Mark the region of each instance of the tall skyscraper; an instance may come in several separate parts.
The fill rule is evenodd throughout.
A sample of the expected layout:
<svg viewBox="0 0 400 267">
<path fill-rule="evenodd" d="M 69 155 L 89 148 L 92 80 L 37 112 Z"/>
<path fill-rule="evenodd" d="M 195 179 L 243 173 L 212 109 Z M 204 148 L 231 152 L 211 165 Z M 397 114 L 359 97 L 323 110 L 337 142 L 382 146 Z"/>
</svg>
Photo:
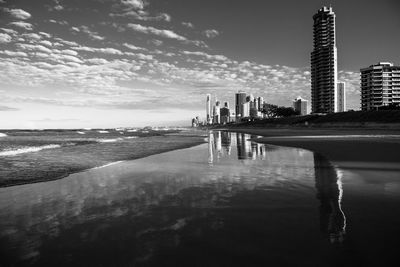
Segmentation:
<svg viewBox="0 0 400 267">
<path fill-rule="evenodd" d="M 400 105 L 400 66 L 395 66 L 391 63 L 385 62 L 379 62 L 378 64 L 369 66 L 371 67 L 361 69 L 361 107 L 363 111 L 372 110 L 376 110 L 383 106 L 394 105 Z"/>
<path fill-rule="evenodd" d="M 346 98 L 345 83 L 343 82 L 338 82 L 337 85 L 337 112 L 342 112 L 346 111 Z"/>
<path fill-rule="evenodd" d="M 329 113 L 336 112 L 337 108 L 337 55 L 335 27 L 335 13 L 333 12 L 331 7 L 322 7 L 313 17 L 314 22 L 313 27 L 313 40 L 314 48 L 311 54 L 311 89 L 312 113 Z"/>
<path fill-rule="evenodd" d="M 307 111 L 308 101 L 304 99 L 299 96 L 295 99 L 293 101 L 293 106 L 294 110 L 299 112 L 300 115 L 307 115 Z"/>
<path fill-rule="evenodd" d="M 246 93 L 242 91 L 240 91 L 235 94 L 235 108 L 236 120 L 238 120 L 238 118 L 243 117 L 243 106 L 242 106 L 246 101 Z"/>
<path fill-rule="evenodd" d="M 211 124 L 212 121 L 211 116 L 211 96 L 212 95 L 208 94 L 206 96 L 206 124 Z"/>
</svg>

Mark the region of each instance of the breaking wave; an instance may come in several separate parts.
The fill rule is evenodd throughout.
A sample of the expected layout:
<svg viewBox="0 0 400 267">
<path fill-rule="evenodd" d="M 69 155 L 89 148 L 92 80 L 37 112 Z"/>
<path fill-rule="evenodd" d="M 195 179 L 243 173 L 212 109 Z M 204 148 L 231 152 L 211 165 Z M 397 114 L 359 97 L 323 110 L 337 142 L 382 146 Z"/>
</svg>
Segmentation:
<svg viewBox="0 0 400 267">
<path fill-rule="evenodd" d="M 26 153 L 37 152 L 46 149 L 50 149 L 62 147 L 60 145 L 52 144 L 49 145 L 40 146 L 26 147 L 20 148 L 12 150 L 0 151 L 0 156 L 14 156 L 20 154 Z"/>
<path fill-rule="evenodd" d="M 1 134 L 0 132 L 0 137 L 5 137 L 9 135 L 2 133 Z"/>
</svg>

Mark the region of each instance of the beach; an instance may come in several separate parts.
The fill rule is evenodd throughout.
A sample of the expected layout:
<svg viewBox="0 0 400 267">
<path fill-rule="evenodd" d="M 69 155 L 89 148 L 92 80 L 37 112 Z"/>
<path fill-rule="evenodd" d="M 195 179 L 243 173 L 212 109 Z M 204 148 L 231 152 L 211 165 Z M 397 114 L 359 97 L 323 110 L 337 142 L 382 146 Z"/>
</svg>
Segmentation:
<svg viewBox="0 0 400 267">
<path fill-rule="evenodd" d="M 394 168 L 400 171 L 400 159 L 399 155 L 400 147 L 400 130 L 387 128 L 304 128 L 300 127 L 282 128 L 255 128 L 247 127 L 243 128 L 227 129 L 231 131 L 250 134 L 254 136 L 253 140 L 262 143 L 279 146 L 294 147 L 310 150 L 314 152 L 322 155 L 335 164 L 343 168 L 349 168 L 353 167 L 362 168 L 373 168 L 377 169 L 384 168 Z M 254 137 L 259 135 L 259 138 Z"/>
</svg>

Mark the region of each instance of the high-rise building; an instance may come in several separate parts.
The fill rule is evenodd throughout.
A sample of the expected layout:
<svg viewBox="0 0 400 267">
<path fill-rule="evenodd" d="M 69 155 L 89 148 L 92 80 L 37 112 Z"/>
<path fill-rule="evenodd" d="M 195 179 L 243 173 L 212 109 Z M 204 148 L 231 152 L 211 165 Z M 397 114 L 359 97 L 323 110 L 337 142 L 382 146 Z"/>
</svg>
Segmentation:
<svg viewBox="0 0 400 267">
<path fill-rule="evenodd" d="M 216 100 L 216 103 L 213 109 L 213 123 L 218 124 L 220 123 L 220 101 Z"/>
<path fill-rule="evenodd" d="M 342 112 L 346 111 L 346 98 L 345 83 L 343 82 L 338 82 L 337 85 L 337 112 Z"/>
<path fill-rule="evenodd" d="M 293 101 L 293 107 L 295 111 L 299 112 L 300 115 L 307 115 L 307 111 L 308 101 L 304 99 L 299 96 L 295 99 Z"/>
<path fill-rule="evenodd" d="M 391 63 L 385 62 L 379 62 L 378 64 L 369 66 L 371 67 L 361 69 L 361 107 L 363 111 L 372 110 L 376 110 L 383 106 L 396 105 L 400 105 L 400 66 L 395 66 Z"/>
<path fill-rule="evenodd" d="M 263 97 L 258 97 L 258 103 L 257 101 L 258 106 L 257 107 L 258 111 L 262 111 L 263 107 L 264 99 Z"/>
<path fill-rule="evenodd" d="M 206 124 L 210 124 L 212 123 L 211 112 L 211 96 L 212 95 L 208 94 L 206 96 Z"/>
<path fill-rule="evenodd" d="M 337 106 L 337 56 L 335 26 L 335 13 L 333 12 L 331 7 L 322 7 L 313 17 L 314 22 L 313 27 L 313 50 L 311 54 L 311 91 L 312 113 L 329 113 L 336 112 Z"/>
<path fill-rule="evenodd" d="M 243 106 L 242 106 L 246 101 L 246 93 L 242 91 L 240 91 L 235 94 L 235 109 L 236 119 L 238 122 L 238 118 L 243 117 Z"/>
</svg>

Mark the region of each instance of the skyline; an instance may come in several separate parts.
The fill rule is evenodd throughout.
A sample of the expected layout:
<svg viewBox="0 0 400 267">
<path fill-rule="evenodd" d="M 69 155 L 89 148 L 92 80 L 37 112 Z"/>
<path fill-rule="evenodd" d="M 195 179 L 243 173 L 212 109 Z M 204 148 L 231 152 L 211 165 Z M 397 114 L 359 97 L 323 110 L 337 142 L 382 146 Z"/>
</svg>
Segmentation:
<svg viewBox="0 0 400 267">
<path fill-rule="evenodd" d="M 338 81 L 346 83 L 347 109 L 360 109 L 360 69 L 381 61 L 388 61 L 398 65 L 400 61 L 397 45 L 400 41 L 400 36 L 394 34 L 400 26 L 400 18 L 396 15 L 400 8 L 400 4 L 394 0 L 388 0 L 377 3 L 365 3 L 361 1 L 309 1 L 300 5 L 288 0 L 265 3 L 221 0 L 217 1 L 144 1 L 136 0 L 106 1 L 102 0 L 78 1 L 44 0 L 32 2 L 27 0 L 17 1 L 0 0 L 0 92 L 2 96 L 0 103 L 0 122 L 2 128 L 65 128 L 137 126 L 174 124 L 184 120 L 188 124 L 190 118 L 199 115 L 204 117 L 204 96 L 209 93 L 213 102 L 216 97 L 234 103 L 234 94 L 239 90 L 265 97 L 266 102 L 279 105 L 291 106 L 291 101 L 299 96 L 311 101 L 310 68 L 310 53 L 312 49 L 312 16 L 322 6 L 331 4 L 336 16 L 336 27 L 338 58 Z"/>
</svg>

